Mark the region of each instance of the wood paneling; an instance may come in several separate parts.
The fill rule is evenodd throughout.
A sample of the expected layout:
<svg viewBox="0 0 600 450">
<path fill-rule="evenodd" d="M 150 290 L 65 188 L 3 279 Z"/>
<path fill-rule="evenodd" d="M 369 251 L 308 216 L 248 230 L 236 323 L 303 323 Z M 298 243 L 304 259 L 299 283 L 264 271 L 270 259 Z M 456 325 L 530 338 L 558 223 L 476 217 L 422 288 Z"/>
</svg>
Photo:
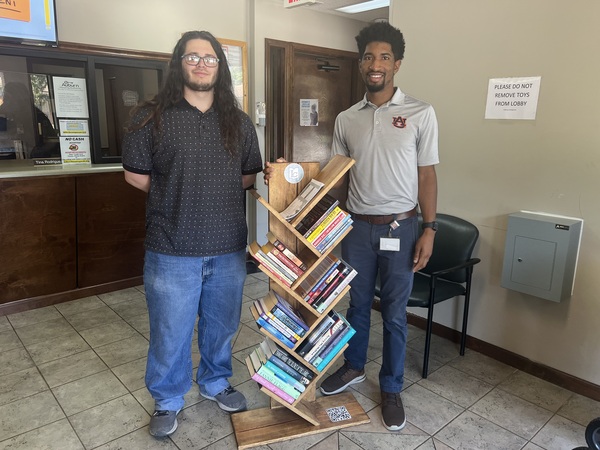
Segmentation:
<svg viewBox="0 0 600 450">
<path fill-rule="evenodd" d="M 78 286 L 82 288 L 134 277 L 142 276 L 144 251 L 143 244 L 145 233 L 145 204 L 146 194 L 126 183 L 121 172 L 113 173 L 89 175 L 77 177 L 77 240 L 78 262 Z"/>
<path fill-rule="evenodd" d="M 11 180 L 0 180 L 0 210 L 2 214 L 0 221 L 0 305 L 19 299 L 51 294 L 76 288 L 75 195 L 75 180 L 71 177 L 41 177 Z"/>
</svg>

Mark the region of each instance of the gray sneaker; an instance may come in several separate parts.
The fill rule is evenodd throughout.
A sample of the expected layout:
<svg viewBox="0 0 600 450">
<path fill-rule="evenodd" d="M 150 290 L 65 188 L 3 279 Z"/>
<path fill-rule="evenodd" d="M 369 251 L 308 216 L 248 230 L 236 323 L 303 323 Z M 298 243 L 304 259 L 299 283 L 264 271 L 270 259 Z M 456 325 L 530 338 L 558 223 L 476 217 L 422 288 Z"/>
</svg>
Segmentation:
<svg viewBox="0 0 600 450">
<path fill-rule="evenodd" d="M 233 388 L 230 386 L 212 397 L 201 388 L 200 393 L 203 397 L 216 402 L 221 409 L 228 412 L 237 412 L 245 410 L 247 407 L 246 400 L 243 394 Z"/>
<path fill-rule="evenodd" d="M 176 411 L 162 410 L 155 410 L 151 417 L 149 429 L 149 433 L 153 436 L 158 437 L 163 437 L 172 434 L 178 428 L 177 416 L 181 410 Z"/>
<path fill-rule="evenodd" d="M 325 379 L 322 383 L 320 387 L 321 392 L 325 395 L 332 395 L 337 394 L 345 390 L 349 386 L 364 381 L 366 377 L 364 370 L 354 370 L 346 360 L 343 366 L 339 368 L 336 372 Z"/>
</svg>

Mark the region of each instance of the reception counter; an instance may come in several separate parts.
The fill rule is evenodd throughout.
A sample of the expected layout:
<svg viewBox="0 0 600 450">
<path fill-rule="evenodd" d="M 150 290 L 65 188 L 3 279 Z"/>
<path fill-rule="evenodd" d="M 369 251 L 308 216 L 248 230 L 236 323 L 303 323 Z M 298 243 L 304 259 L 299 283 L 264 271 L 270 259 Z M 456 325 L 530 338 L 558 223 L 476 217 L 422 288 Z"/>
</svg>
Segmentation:
<svg viewBox="0 0 600 450">
<path fill-rule="evenodd" d="M 0 316 L 142 284 L 143 244 L 145 232 L 145 194 L 125 183 L 121 164 L 34 167 L 32 161 L 2 161 L 0 168 Z"/>
</svg>

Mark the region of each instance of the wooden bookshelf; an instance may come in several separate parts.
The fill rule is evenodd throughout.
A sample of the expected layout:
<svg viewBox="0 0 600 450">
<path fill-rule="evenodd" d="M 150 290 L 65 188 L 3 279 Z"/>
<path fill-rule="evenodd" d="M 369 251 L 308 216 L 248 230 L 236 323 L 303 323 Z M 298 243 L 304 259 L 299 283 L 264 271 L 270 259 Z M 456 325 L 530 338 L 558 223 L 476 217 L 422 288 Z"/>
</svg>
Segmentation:
<svg viewBox="0 0 600 450">
<path fill-rule="evenodd" d="M 264 335 L 305 365 L 315 375 L 309 385 L 291 405 L 264 387 L 260 390 L 271 398 L 271 407 L 232 414 L 232 422 L 239 450 L 286 440 L 296 437 L 367 423 L 371 420 L 350 392 L 316 398 L 316 390 L 327 371 L 343 353 L 347 343 L 320 372 L 294 351 L 318 326 L 350 288 L 346 286 L 321 314 L 305 301 L 297 290 L 301 284 L 320 264 L 324 264 L 331 251 L 339 244 L 350 228 L 340 235 L 330 247 L 321 253 L 295 228 L 312 208 L 326 195 L 354 164 L 354 160 L 339 155 L 334 157 L 321 171 L 318 163 L 299 163 L 305 174 L 300 183 L 292 184 L 285 179 L 285 169 L 290 163 L 273 163 L 273 172 L 269 182 L 269 201 L 265 201 L 255 190 L 252 195 L 269 211 L 269 231 L 290 250 L 300 257 L 308 268 L 289 287 L 259 263 L 259 269 L 269 276 L 271 289 L 283 297 L 303 314 L 310 329 L 291 349 L 280 342 L 264 328 L 259 329 Z M 312 178 L 322 182 L 324 186 L 299 214 L 288 222 L 280 213 L 296 198 Z M 351 417 L 346 420 L 335 422 L 329 418 L 328 409 L 344 406 Z M 254 368 L 249 357 L 246 362 L 250 374 L 254 376 Z M 254 318 L 258 320 L 259 314 L 253 304 L 251 311 Z M 253 243 L 251 253 L 261 247 Z"/>
</svg>

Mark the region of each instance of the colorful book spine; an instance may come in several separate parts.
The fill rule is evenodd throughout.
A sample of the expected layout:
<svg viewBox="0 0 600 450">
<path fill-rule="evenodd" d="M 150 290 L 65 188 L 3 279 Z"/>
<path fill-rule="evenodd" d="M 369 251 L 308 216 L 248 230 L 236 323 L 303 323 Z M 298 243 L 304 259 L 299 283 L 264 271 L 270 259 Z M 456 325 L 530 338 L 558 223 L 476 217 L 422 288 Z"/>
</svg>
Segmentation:
<svg viewBox="0 0 600 450">
<path fill-rule="evenodd" d="M 318 304 L 331 293 L 347 273 L 349 273 L 349 270 L 345 263 L 346 262 L 341 261 L 335 274 L 334 278 L 329 281 L 322 291 L 315 296 L 310 303 L 316 310 Z"/>
<path fill-rule="evenodd" d="M 276 376 L 280 378 L 285 382 L 301 393 L 305 391 L 305 386 L 291 376 L 269 360 L 266 360 L 265 366 L 273 372 Z"/>
<path fill-rule="evenodd" d="M 338 238 L 352 225 L 353 221 L 350 215 L 347 215 L 345 219 L 339 224 L 337 228 L 330 233 L 320 242 L 316 248 L 322 253 L 328 248 L 337 242 Z"/>
<path fill-rule="evenodd" d="M 295 370 L 307 378 L 311 380 L 314 378 L 314 374 L 300 363 L 295 360 L 291 356 L 281 349 L 276 349 L 273 354 Z"/>
<path fill-rule="evenodd" d="M 274 295 L 277 302 L 277 307 L 285 310 L 286 314 L 290 317 L 301 327 L 308 331 L 310 327 L 308 325 L 304 319 L 299 311 L 295 308 L 284 298 L 277 293 L 273 291 L 272 292 Z"/>
<path fill-rule="evenodd" d="M 293 282 L 298 278 L 298 275 L 295 273 L 284 264 L 270 251 L 265 254 L 266 256 L 274 267 L 276 267 L 278 271 L 282 274 L 287 278 Z"/>
<path fill-rule="evenodd" d="M 295 399 L 299 398 L 300 392 L 296 390 L 290 385 L 277 376 L 268 368 L 264 365 L 262 365 L 257 372 L 261 376 L 268 381 Z"/>
<path fill-rule="evenodd" d="M 295 334 L 299 337 L 297 337 L 298 340 L 305 335 L 307 330 L 296 323 L 284 310 L 279 307 L 279 305 L 275 305 L 271 310 L 271 313 Z"/>
<path fill-rule="evenodd" d="M 322 371 L 329 363 L 339 352 L 355 333 L 355 331 L 348 323 L 348 330 L 344 333 L 343 337 L 336 346 L 332 348 L 330 352 L 324 357 L 322 362 L 317 366 L 317 371 Z"/>
<path fill-rule="evenodd" d="M 267 234 L 267 238 L 272 245 L 279 250 L 300 268 L 305 271 L 307 268 L 303 261 L 294 253 L 290 250 L 279 240 L 274 236 L 272 232 L 269 231 Z"/>
<path fill-rule="evenodd" d="M 342 292 L 350 283 L 355 276 L 357 275 L 357 271 L 353 268 L 350 273 L 342 280 L 331 294 L 322 302 L 317 306 L 317 311 L 320 313 L 324 312 L 329 306 Z"/>
<path fill-rule="evenodd" d="M 250 252 L 253 257 L 262 265 L 265 270 L 271 274 L 285 285 L 285 286 L 290 287 L 293 282 L 284 276 L 273 266 L 264 253 L 260 248 L 256 242 L 250 243 Z"/>
<path fill-rule="evenodd" d="M 253 303 L 257 311 L 264 320 L 275 328 L 294 344 L 300 339 L 295 337 L 293 333 L 278 320 L 275 320 L 273 315 L 269 313 L 269 311 L 265 310 L 264 305 L 260 300 L 255 300 Z"/>
<path fill-rule="evenodd" d="M 315 344 L 321 336 L 324 333 L 336 322 L 333 316 L 334 312 L 333 311 L 325 317 L 314 331 L 300 344 L 296 350 L 297 354 L 303 357 L 306 355 Z"/>
<path fill-rule="evenodd" d="M 321 363 L 326 355 L 342 340 L 344 335 L 348 331 L 348 327 L 345 322 L 338 330 L 336 333 L 323 349 L 319 353 L 317 357 L 313 359 L 312 363 L 316 368 Z"/>
<path fill-rule="evenodd" d="M 275 365 L 302 384 L 307 385 L 310 383 L 310 380 L 302 375 L 284 362 L 280 359 L 274 355 L 272 355 L 268 358 L 270 362 Z"/>
<path fill-rule="evenodd" d="M 319 339 L 311 349 L 306 355 L 305 359 L 315 366 L 312 361 L 320 352 L 332 338 L 336 333 L 345 323 L 339 317 L 336 321 Z"/>
<path fill-rule="evenodd" d="M 310 234 L 306 239 L 312 243 L 321 232 L 332 222 L 333 222 L 338 215 L 342 210 L 337 205 L 327 216 Z"/>
<path fill-rule="evenodd" d="M 340 272 L 340 265 L 339 261 L 333 271 L 329 275 L 313 292 L 309 294 L 309 298 L 307 301 L 307 303 L 312 305 L 321 295 L 322 293 L 326 291 L 333 281 L 336 279 Z"/>
<path fill-rule="evenodd" d="M 331 234 L 334 229 L 340 225 L 344 220 L 348 215 L 348 214 L 341 210 L 335 218 L 312 242 L 313 246 L 316 247 L 329 235 Z"/>
<path fill-rule="evenodd" d="M 295 400 L 294 398 L 277 387 L 263 377 L 257 373 L 254 373 L 251 378 L 280 398 L 290 404 L 293 404 Z"/>
<path fill-rule="evenodd" d="M 292 261 L 282 252 L 278 248 L 274 247 L 270 251 L 276 258 L 297 276 L 303 276 L 304 271 Z"/>
<path fill-rule="evenodd" d="M 324 285 L 331 274 L 336 270 L 338 265 L 339 265 L 340 261 L 336 259 L 325 271 L 321 278 L 314 284 L 304 297 L 304 300 L 308 302 L 312 298 L 319 292 L 323 289 Z"/>
<path fill-rule="evenodd" d="M 287 347 L 293 349 L 295 344 L 292 342 L 272 325 L 265 320 L 262 316 L 259 316 L 257 320 L 257 324 L 262 328 L 268 332 L 276 339 Z"/>
</svg>

